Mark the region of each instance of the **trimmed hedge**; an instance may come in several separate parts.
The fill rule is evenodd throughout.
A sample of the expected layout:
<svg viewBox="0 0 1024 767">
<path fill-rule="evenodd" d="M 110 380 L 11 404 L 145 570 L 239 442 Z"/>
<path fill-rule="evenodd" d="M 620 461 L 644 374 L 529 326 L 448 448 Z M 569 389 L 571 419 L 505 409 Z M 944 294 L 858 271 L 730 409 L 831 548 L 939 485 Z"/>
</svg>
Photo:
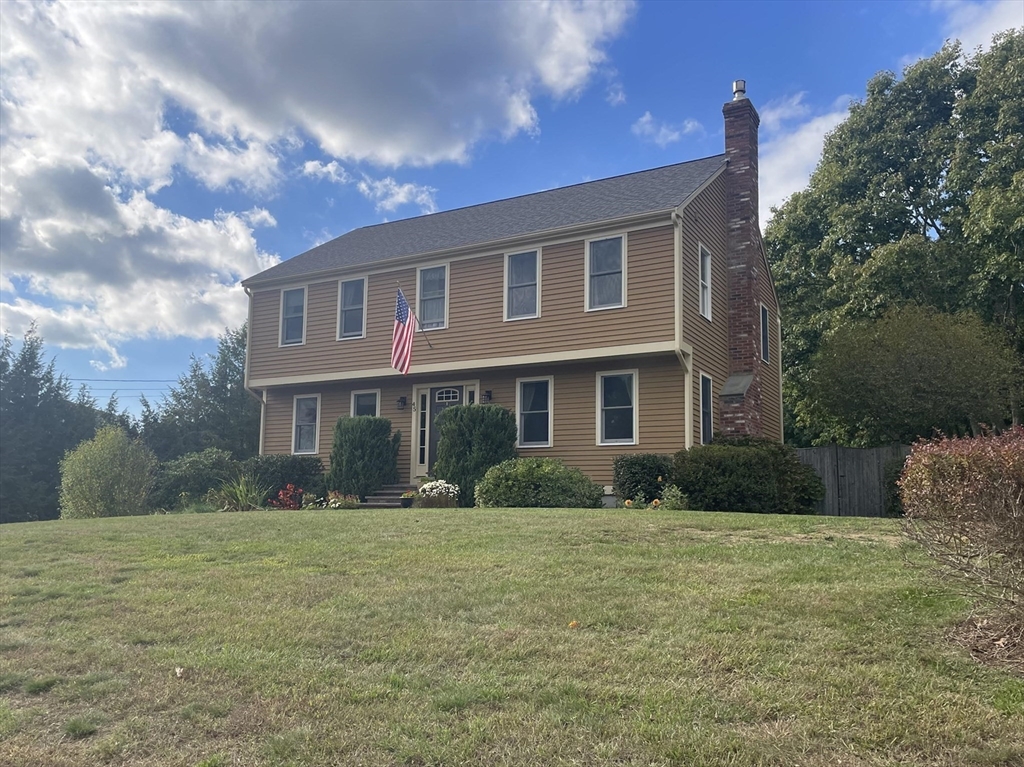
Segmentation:
<svg viewBox="0 0 1024 767">
<path fill-rule="evenodd" d="M 237 464 L 235 476 L 251 475 L 262 485 L 271 487 L 265 500 L 272 498 L 277 498 L 278 492 L 291 484 L 317 496 L 323 495 L 323 464 L 317 456 L 271 454 L 254 456 Z"/>
<path fill-rule="evenodd" d="M 792 447 L 761 438 L 721 439 L 711 444 L 680 451 L 674 456 L 673 481 L 688 498 L 692 507 L 697 510 L 793 514 L 815 514 L 815 506 L 824 496 L 825 486 L 813 468 L 801 463 Z"/>
<path fill-rule="evenodd" d="M 531 457 L 510 459 L 488 469 L 481 481 L 477 483 L 475 495 L 477 505 L 482 507 L 595 508 L 602 506 L 603 488 L 592 481 L 578 468 L 566 466 L 556 459 Z"/>
<path fill-rule="evenodd" d="M 437 417 L 436 426 L 439 430 L 437 458 L 433 468 L 434 476 L 459 486 L 459 506 L 473 506 L 475 496 L 475 486 L 492 466 L 516 457 L 517 428 L 514 415 L 499 404 L 455 406 L 447 408 Z"/>
<path fill-rule="evenodd" d="M 218 488 L 237 473 L 237 465 L 228 451 L 215 448 L 209 448 L 200 452 L 189 453 L 161 464 L 157 467 L 151 497 L 151 506 L 158 509 L 170 510 L 181 506 L 183 501 L 187 503 L 200 501 L 212 490 Z"/>
<path fill-rule="evenodd" d="M 345 495 L 355 495 L 364 500 L 383 486 L 398 482 L 397 458 L 401 439 L 401 431 L 391 432 L 391 420 L 379 417 L 360 416 L 339 418 L 335 426 L 329 473 L 326 481 L 328 490 L 333 490 Z"/>
<path fill-rule="evenodd" d="M 661 497 L 663 489 L 671 476 L 673 465 L 672 457 L 668 455 L 649 453 L 619 455 L 613 461 L 613 485 L 615 494 L 622 500 L 637 499 L 641 494 L 647 503 Z"/>
</svg>

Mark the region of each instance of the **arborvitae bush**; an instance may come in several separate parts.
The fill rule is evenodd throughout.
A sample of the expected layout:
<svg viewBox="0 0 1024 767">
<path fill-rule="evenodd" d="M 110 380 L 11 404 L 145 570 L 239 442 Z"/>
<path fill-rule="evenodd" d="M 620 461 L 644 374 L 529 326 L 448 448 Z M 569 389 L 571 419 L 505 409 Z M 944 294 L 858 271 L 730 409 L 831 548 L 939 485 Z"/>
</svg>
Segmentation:
<svg viewBox="0 0 1024 767">
<path fill-rule="evenodd" d="M 437 417 L 436 426 L 439 430 L 437 457 L 433 471 L 436 477 L 458 485 L 460 489 L 459 506 L 473 506 L 475 496 L 475 486 L 483 477 L 489 468 L 503 461 L 516 457 L 517 431 L 514 414 L 499 405 L 469 405 L 448 407 Z"/>
<path fill-rule="evenodd" d="M 1004 605 L 1011 620 L 1019 628 L 1024 628 L 1024 427 L 1017 426 L 997 436 L 955 439 L 940 439 L 914 444 L 899 483 L 907 533 L 927 550 L 947 572 L 959 576 L 979 594 Z"/>
<path fill-rule="evenodd" d="M 210 491 L 217 488 L 237 473 L 237 465 L 228 451 L 215 448 L 209 448 L 200 452 L 189 453 L 158 465 L 150 498 L 153 508 L 171 510 L 185 504 L 201 501 Z"/>
<path fill-rule="evenodd" d="M 617 456 L 613 461 L 613 485 L 615 494 L 621 499 L 635 499 L 641 496 L 648 502 L 661 497 L 663 489 L 670 479 L 673 464 L 671 456 L 651 453 L 627 454 Z"/>
<path fill-rule="evenodd" d="M 477 505 L 483 507 L 596 508 L 601 506 L 603 498 L 603 488 L 589 479 L 580 469 L 566 466 L 557 459 L 529 457 L 511 459 L 489 468 L 476 487 L 475 496 Z"/>
<path fill-rule="evenodd" d="M 351 494 L 364 499 L 384 486 L 398 481 L 397 459 L 401 438 L 401 431 L 391 434 L 391 421 L 385 418 L 362 416 L 339 418 L 335 426 L 329 473 L 326 480 L 327 488 L 346 495 Z"/>
<path fill-rule="evenodd" d="M 824 497 L 824 485 L 813 468 L 800 462 L 793 447 L 759 438 L 726 439 L 712 444 L 680 451 L 676 454 L 673 469 L 673 481 L 688 498 L 692 508 L 702 510 L 740 511 L 761 513 L 814 514 L 816 503 Z"/>
<path fill-rule="evenodd" d="M 268 498 L 276 498 L 278 493 L 289 484 L 303 489 L 305 493 L 319 497 L 325 495 L 323 465 L 319 457 L 306 455 L 293 455 L 269 454 L 255 456 L 241 462 L 237 467 L 236 476 L 251 475 L 261 484 L 269 487 Z"/>
<path fill-rule="evenodd" d="M 62 518 L 86 518 L 137 515 L 148 512 L 148 497 L 157 461 L 152 452 L 140 442 L 132 439 L 120 427 L 108 426 L 99 430 L 94 438 L 84 442 L 67 454 L 60 464 L 61 474 L 60 508 Z"/>
</svg>

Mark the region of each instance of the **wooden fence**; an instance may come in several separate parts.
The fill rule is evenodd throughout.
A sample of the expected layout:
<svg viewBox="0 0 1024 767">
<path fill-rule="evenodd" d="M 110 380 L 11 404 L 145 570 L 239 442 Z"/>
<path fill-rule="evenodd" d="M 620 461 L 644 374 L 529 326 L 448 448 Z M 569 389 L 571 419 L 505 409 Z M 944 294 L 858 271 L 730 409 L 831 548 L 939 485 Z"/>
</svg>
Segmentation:
<svg viewBox="0 0 1024 767">
<path fill-rule="evenodd" d="M 797 449 L 799 460 L 815 469 L 824 482 L 826 489 L 825 499 L 817 505 L 817 514 L 840 516 L 885 516 L 885 500 L 884 471 L 886 463 L 893 459 L 904 458 L 910 454 L 910 447 L 895 443 L 889 446 L 861 449 L 833 445 L 811 448 Z"/>
</svg>

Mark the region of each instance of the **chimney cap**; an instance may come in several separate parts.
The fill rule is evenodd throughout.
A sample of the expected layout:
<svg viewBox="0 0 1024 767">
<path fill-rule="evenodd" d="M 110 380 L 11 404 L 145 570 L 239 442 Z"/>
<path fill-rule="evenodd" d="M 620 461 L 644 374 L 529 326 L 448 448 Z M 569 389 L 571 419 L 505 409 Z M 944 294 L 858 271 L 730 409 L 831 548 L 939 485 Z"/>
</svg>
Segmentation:
<svg viewBox="0 0 1024 767">
<path fill-rule="evenodd" d="M 746 99 L 746 81 L 742 79 L 733 81 L 733 100 L 736 101 Z"/>
</svg>

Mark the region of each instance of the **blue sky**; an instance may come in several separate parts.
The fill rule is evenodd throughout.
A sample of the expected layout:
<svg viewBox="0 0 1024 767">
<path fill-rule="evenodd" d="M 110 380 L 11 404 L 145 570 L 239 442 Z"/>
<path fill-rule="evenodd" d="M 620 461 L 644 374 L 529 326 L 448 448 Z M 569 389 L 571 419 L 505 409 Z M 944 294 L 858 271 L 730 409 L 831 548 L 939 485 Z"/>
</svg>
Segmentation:
<svg viewBox="0 0 1024 767">
<path fill-rule="evenodd" d="M 862 98 L 867 80 L 881 69 L 897 71 L 956 37 L 969 49 L 986 44 L 995 31 L 1024 25 L 1022 0 L 986 2 L 615 2 L 241 3 L 2 3 L 0 11 L 0 326 L 17 337 L 36 321 L 59 370 L 89 384 L 102 404 L 115 388 L 122 405 L 137 413 L 140 392 L 154 401 L 187 368 L 189 356 L 212 353 L 218 333 L 245 320 L 244 278 L 359 226 L 487 201 L 719 153 L 723 145 L 721 107 L 731 96 L 731 81 L 743 77 L 761 116 L 761 216 L 807 182 L 826 132 L 842 120 L 850 100 Z"/>
</svg>

